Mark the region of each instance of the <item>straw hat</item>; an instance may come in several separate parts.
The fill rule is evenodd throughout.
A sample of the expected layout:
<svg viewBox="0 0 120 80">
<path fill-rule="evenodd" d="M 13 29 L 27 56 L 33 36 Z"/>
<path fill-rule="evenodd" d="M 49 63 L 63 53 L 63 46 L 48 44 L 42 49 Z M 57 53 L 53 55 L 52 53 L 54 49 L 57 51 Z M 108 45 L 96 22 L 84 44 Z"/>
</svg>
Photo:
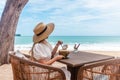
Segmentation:
<svg viewBox="0 0 120 80">
<path fill-rule="evenodd" d="M 42 23 L 36 24 L 38 25 L 34 28 L 33 33 L 34 31 L 33 42 L 35 43 L 40 42 L 40 41 L 45 39 L 51 34 L 54 29 L 54 24 L 52 23 L 50 23 L 46 25 L 45 24 L 41 22 Z"/>
</svg>

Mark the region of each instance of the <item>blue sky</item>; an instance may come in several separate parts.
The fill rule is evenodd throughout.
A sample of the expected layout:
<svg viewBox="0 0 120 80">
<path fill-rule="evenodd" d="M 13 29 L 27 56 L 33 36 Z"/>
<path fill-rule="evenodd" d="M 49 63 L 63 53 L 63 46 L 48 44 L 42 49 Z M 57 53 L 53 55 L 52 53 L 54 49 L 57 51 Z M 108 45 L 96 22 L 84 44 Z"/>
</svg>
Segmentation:
<svg viewBox="0 0 120 80">
<path fill-rule="evenodd" d="M 67 36 L 65 35 L 72 36 L 120 36 L 120 0 L 29 0 L 29 1 L 24 8 L 20 16 L 18 24 L 16 33 L 20 33 L 21 35 L 28 36 L 32 36 L 33 34 L 33 29 L 37 23 L 42 22 L 43 22 L 46 24 L 50 22 L 54 22 L 55 26 L 55 30 L 54 31 L 51 35 L 55 36 L 56 35 L 62 36 L 61 35 Z M 5 5 L 6 0 L 1 0 L 0 3 L 0 16 L 2 13 L 3 9 Z"/>
</svg>

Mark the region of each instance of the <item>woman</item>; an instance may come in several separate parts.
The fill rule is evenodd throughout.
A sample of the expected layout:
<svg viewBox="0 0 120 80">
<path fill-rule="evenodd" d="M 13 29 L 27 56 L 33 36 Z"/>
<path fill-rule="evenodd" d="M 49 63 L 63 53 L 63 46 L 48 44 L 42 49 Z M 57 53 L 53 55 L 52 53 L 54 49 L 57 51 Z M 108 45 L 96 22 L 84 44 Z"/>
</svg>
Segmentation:
<svg viewBox="0 0 120 80">
<path fill-rule="evenodd" d="M 42 23 L 40 23 L 34 28 L 34 32 L 33 41 L 34 43 L 32 48 L 31 51 L 34 61 L 35 60 L 40 63 L 48 65 L 53 65 L 53 67 L 56 63 L 57 65 L 56 61 L 61 59 L 65 56 L 60 55 L 54 56 L 55 55 L 58 48 L 62 43 L 62 41 L 58 41 L 53 50 L 52 47 L 47 40 L 46 40 L 53 31 L 54 29 L 54 24 L 52 23 L 50 23 L 46 25 L 45 24 L 41 22 Z M 64 66 L 64 69 L 62 66 L 61 68 L 65 73 L 67 80 L 70 80 L 70 72 L 68 71 L 67 70 Z"/>
</svg>

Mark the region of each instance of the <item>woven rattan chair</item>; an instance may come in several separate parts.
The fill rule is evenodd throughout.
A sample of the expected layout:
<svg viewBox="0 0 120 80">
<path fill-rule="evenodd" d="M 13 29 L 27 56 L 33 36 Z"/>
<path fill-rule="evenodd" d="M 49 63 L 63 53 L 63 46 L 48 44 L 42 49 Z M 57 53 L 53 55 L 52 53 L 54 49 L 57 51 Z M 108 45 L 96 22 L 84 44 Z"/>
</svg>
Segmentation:
<svg viewBox="0 0 120 80">
<path fill-rule="evenodd" d="M 10 53 L 10 60 L 12 67 L 14 80 L 66 80 L 65 75 L 63 71 L 61 69 L 57 68 L 54 67 L 49 65 L 45 65 L 32 61 L 28 59 L 21 58 L 16 56 L 12 53 L 11 55 Z M 30 56 L 25 55 L 28 57 Z"/>
<path fill-rule="evenodd" d="M 120 58 L 115 58 L 117 59 L 114 59 L 103 61 L 93 63 L 84 65 L 84 66 L 79 69 L 78 74 L 78 78 L 76 79 L 81 80 L 120 80 Z"/>
</svg>

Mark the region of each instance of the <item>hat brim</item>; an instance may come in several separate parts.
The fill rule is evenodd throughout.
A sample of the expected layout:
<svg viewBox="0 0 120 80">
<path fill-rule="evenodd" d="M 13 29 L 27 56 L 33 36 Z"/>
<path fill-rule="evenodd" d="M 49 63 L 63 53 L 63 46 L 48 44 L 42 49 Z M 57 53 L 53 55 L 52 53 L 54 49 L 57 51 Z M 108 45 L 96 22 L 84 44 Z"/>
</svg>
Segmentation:
<svg viewBox="0 0 120 80">
<path fill-rule="evenodd" d="M 33 35 L 33 42 L 36 43 L 41 41 L 45 39 L 53 32 L 54 28 L 54 24 L 52 23 L 50 23 L 46 25 L 47 27 L 46 31 L 40 35 L 39 36 L 35 35 Z"/>
</svg>

